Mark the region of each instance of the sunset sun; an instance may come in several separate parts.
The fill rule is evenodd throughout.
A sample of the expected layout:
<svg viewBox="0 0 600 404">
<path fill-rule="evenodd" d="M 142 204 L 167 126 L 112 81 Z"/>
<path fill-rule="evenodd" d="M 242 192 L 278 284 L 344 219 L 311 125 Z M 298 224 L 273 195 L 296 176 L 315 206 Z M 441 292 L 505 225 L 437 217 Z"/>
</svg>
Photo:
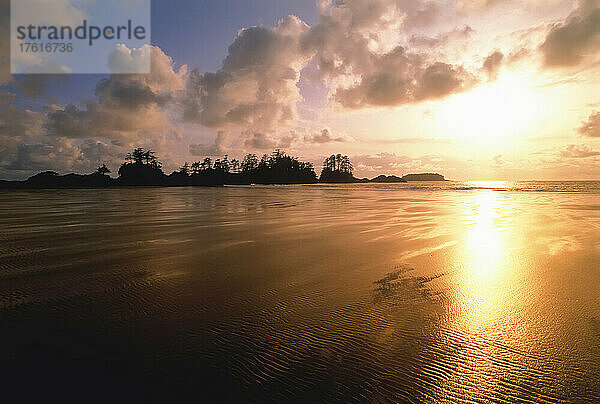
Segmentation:
<svg viewBox="0 0 600 404">
<path fill-rule="evenodd" d="M 524 74 L 517 72 L 507 72 L 499 76 L 497 81 L 481 84 L 470 91 L 455 95 L 442 102 L 439 118 L 440 124 L 454 129 L 453 134 L 458 137 L 469 138 L 482 138 L 496 143 L 508 138 L 532 132 L 543 108 L 543 100 L 532 86 L 530 78 Z"/>
</svg>

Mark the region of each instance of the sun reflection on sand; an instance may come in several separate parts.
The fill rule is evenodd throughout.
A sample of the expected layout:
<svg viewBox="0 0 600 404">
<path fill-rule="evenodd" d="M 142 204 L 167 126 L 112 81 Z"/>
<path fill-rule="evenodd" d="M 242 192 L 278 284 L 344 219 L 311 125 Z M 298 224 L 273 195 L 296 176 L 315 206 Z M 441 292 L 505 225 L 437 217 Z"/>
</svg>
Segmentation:
<svg viewBox="0 0 600 404">
<path fill-rule="evenodd" d="M 470 274 L 474 279 L 480 283 L 489 283 L 496 279 L 499 275 L 500 261 L 503 251 L 503 241 L 499 229 L 496 224 L 496 220 L 498 215 L 497 211 L 500 203 L 494 192 L 486 191 L 479 194 L 477 198 L 477 206 L 473 214 L 472 220 L 474 225 L 467 233 L 467 246 L 470 270 Z"/>
<path fill-rule="evenodd" d="M 491 327 L 504 316 L 505 306 L 502 284 L 510 275 L 510 265 L 507 265 L 507 229 L 503 222 L 501 215 L 503 203 L 496 191 L 481 191 L 477 195 L 468 214 L 467 226 L 462 260 L 462 301 L 458 303 L 460 307 L 460 323 L 468 330 L 474 332 L 481 332 L 487 327 Z"/>
<path fill-rule="evenodd" d="M 459 371 L 453 372 L 450 378 L 446 380 L 444 389 L 452 390 L 456 386 L 473 386 L 472 390 L 464 394 L 485 397 L 488 392 L 498 388 L 496 382 L 504 368 L 496 362 L 518 360 L 512 357 L 514 351 L 506 350 L 505 346 L 513 347 L 515 341 L 520 339 L 520 327 L 516 326 L 515 305 L 514 297 L 510 292 L 515 273 L 515 263 L 511 256 L 511 227 L 507 222 L 506 217 L 510 210 L 503 193 L 491 190 L 480 190 L 475 193 L 464 214 L 464 229 L 463 248 L 459 249 L 456 259 L 458 263 L 456 294 L 449 307 L 450 318 L 445 331 L 450 345 L 458 348 L 455 355 L 463 359 L 464 367 Z"/>
</svg>

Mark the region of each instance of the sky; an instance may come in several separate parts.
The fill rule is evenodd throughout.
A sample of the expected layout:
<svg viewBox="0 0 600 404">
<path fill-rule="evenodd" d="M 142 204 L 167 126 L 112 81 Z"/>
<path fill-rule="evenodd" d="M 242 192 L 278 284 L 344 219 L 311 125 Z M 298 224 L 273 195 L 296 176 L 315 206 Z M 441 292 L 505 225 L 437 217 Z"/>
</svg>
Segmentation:
<svg viewBox="0 0 600 404">
<path fill-rule="evenodd" d="M 523 180 L 600 179 L 600 0 L 459 0 L 447 1 L 425 0 L 152 0 L 152 45 L 145 49 L 152 57 L 151 75 L 10 75 L 9 27 L 10 1 L 0 0 L 0 179 L 22 179 L 40 171 L 91 172 L 105 162 L 115 173 L 126 152 L 137 146 L 155 150 L 168 173 L 184 163 L 225 155 L 241 159 L 246 153 L 264 154 L 278 148 L 315 164 L 318 173 L 324 157 L 338 152 L 351 157 L 357 177 L 435 171 L 455 180 Z M 52 0 L 64 8 L 88 0 Z"/>
</svg>

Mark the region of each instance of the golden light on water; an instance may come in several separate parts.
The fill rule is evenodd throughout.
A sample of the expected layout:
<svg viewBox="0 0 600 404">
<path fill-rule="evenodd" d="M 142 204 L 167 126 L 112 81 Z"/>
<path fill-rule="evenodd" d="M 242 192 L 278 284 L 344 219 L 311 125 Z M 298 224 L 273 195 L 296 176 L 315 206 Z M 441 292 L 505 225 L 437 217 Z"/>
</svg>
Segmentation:
<svg viewBox="0 0 600 404">
<path fill-rule="evenodd" d="M 471 331 L 485 333 L 485 329 L 495 324 L 504 314 L 506 297 L 503 292 L 502 285 L 510 274 L 510 267 L 507 263 L 506 256 L 507 229 L 503 224 L 501 212 L 503 207 L 503 203 L 500 193 L 489 190 L 481 190 L 476 196 L 467 213 L 467 225 L 465 237 L 465 244 L 462 254 L 462 292 L 463 300 L 459 302 L 462 326 Z"/>
<path fill-rule="evenodd" d="M 514 302 L 507 287 L 511 283 L 512 269 L 509 258 L 510 229 L 505 220 L 505 214 L 508 208 L 503 193 L 489 189 L 485 189 L 475 192 L 464 210 L 464 230 L 463 247 L 457 251 L 456 259 L 460 263 L 457 274 L 456 299 L 451 306 L 451 323 L 448 328 L 459 332 L 465 339 L 460 355 L 464 355 L 466 367 L 473 372 L 455 372 L 447 385 L 472 385 L 473 389 L 470 394 L 479 394 L 485 396 L 487 391 L 493 388 L 493 380 L 497 378 L 500 368 L 494 364 L 492 358 L 502 354 L 500 346 L 515 338 L 513 325 L 515 321 L 513 307 Z M 507 184 L 499 183 L 479 183 L 481 187 L 502 188 Z"/>
<path fill-rule="evenodd" d="M 467 234 L 467 248 L 469 260 L 470 275 L 477 283 L 487 283 L 492 282 L 499 276 L 500 260 L 503 250 L 502 239 L 496 223 L 497 215 L 497 211 L 500 203 L 496 197 L 495 192 L 491 191 L 482 191 L 477 198 L 477 205 L 474 211 L 472 219 L 472 227 Z"/>
</svg>

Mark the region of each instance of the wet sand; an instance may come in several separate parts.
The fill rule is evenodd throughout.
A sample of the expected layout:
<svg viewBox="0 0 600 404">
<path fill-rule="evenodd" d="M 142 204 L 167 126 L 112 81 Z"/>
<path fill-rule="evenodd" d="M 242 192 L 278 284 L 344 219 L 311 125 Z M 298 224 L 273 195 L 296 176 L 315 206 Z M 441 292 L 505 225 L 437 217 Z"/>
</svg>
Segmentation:
<svg viewBox="0 0 600 404">
<path fill-rule="evenodd" d="M 600 194 L 592 192 L 504 192 L 482 189 L 441 189 L 359 186 L 166 188 L 0 192 L 0 352 L 6 385 L 25 398 L 43 392 L 45 397 L 115 399 L 135 401 L 195 401 L 492 402 L 600 402 Z"/>
</svg>

